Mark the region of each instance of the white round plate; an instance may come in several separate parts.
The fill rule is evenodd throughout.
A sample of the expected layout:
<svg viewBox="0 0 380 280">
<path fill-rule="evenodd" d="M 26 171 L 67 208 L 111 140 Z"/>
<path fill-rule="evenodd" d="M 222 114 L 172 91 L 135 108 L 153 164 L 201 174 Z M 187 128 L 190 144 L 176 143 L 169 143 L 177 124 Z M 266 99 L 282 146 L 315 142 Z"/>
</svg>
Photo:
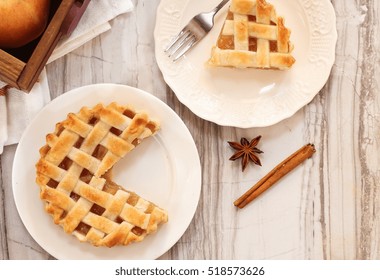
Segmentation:
<svg viewBox="0 0 380 280">
<path fill-rule="evenodd" d="M 173 90 L 180 101 L 201 118 L 211 121 L 220 125 L 244 128 L 269 126 L 291 116 L 312 100 L 324 85 L 328 78 L 335 59 L 335 49 L 337 37 L 335 13 L 330 0 L 267 0 L 275 6 L 277 14 L 285 18 L 285 25 L 292 30 L 290 38 L 295 47 L 293 52 L 296 62 L 290 70 L 283 71 L 269 70 L 223 68 L 210 68 L 205 65 L 211 53 L 211 48 L 216 42 L 227 12 L 229 3 L 216 15 L 214 27 L 209 34 L 181 59 L 174 64 L 163 51 L 172 39 L 193 16 L 201 12 L 208 11 L 218 4 L 221 0 L 161 0 L 157 11 L 155 31 L 155 52 L 157 61 L 166 82 Z"/>
<path fill-rule="evenodd" d="M 199 199 L 201 186 L 201 170 L 198 152 L 192 137 L 186 126 L 171 108 L 154 96 L 141 90 L 123 85 L 107 84 L 96 84 L 75 89 L 60 96 L 44 107 L 24 132 L 17 149 L 14 161 L 12 178 L 14 197 L 19 214 L 26 228 L 39 245 L 57 259 L 156 259 L 172 247 L 184 233 L 193 218 Z M 54 131 L 54 127 L 57 122 L 64 120 L 68 112 L 78 112 L 83 105 L 91 107 L 100 102 L 106 104 L 114 101 L 123 104 L 130 104 L 137 110 L 144 110 L 153 118 L 160 122 L 161 128 L 157 134 L 145 140 L 115 165 L 113 172 L 115 182 L 151 201 L 168 211 L 169 221 L 159 227 L 157 232 L 146 237 L 142 242 L 129 245 L 110 248 L 95 247 L 87 243 L 81 243 L 73 236 L 65 233 L 61 227 L 54 224 L 52 218 L 44 210 L 43 202 L 39 199 L 39 188 L 35 182 L 35 165 L 39 158 L 39 148 L 45 144 L 45 135 Z"/>
</svg>

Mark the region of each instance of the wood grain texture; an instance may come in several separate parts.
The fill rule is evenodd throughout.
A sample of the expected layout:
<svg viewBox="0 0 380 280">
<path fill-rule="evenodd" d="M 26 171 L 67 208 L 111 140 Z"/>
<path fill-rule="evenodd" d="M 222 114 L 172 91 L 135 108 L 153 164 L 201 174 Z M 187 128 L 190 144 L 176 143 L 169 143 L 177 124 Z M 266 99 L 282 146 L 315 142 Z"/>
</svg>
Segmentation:
<svg viewBox="0 0 380 280">
<path fill-rule="evenodd" d="M 337 16 L 338 39 L 336 60 L 329 81 L 310 106 L 305 107 L 307 125 L 309 128 L 308 137 L 317 144 L 317 149 L 324 152 L 318 160 L 319 176 L 313 175 L 314 179 L 320 183 L 304 194 L 307 205 L 303 205 L 306 216 L 305 233 L 309 233 L 305 238 L 305 257 L 310 258 L 339 259 L 379 259 L 378 239 L 379 220 L 375 218 L 379 210 L 379 198 L 376 192 L 379 186 L 379 128 L 378 115 L 379 109 L 378 86 L 380 77 L 378 72 L 379 40 L 379 6 L 377 1 L 358 1 L 354 3 L 346 1 L 333 1 Z M 313 173 L 318 174 L 317 168 Z"/>
<path fill-rule="evenodd" d="M 380 179 L 380 99 L 379 95 L 380 75 L 379 61 L 380 53 L 380 4 L 377 0 L 332 1 L 337 17 L 338 40 L 336 50 L 336 60 L 327 83 L 311 102 L 290 118 L 270 127 L 245 129 L 223 127 L 201 119 L 179 102 L 174 92 L 167 86 L 155 61 L 153 33 L 155 22 L 155 12 L 160 0 L 134 0 L 135 10 L 112 21 L 112 29 L 71 53 L 47 66 L 47 70 L 52 99 L 71 89 L 88 84 L 107 82 L 126 84 L 148 91 L 165 102 L 181 117 L 193 136 L 200 156 L 202 171 L 202 189 L 199 204 L 193 220 L 182 237 L 161 259 L 380 259 L 380 199 L 379 195 Z M 13 201 L 11 182 L 11 169 L 16 146 L 6 147 L 0 159 L 0 259 L 47 259 L 51 258 L 29 235 L 21 222 Z M 271 188 L 244 209 L 237 209 L 232 203 L 282 160 L 306 143 L 314 143 L 316 151 L 312 158 L 283 178 L 275 188 Z M 259 147 L 264 153 L 259 155 L 263 166 L 248 166 L 246 172 L 241 172 L 240 162 L 228 161 L 233 152 L 226 141 L 238 141 L 241 137 L 252 138 L 258 135 L 262 135 Z"/>
<path fill-rule="evenodd" d="M 16 81 L 25 66 L 25 63 L 14 57 L 4 51 L 0 49 L 0 77 L 1 81 L 5 82 L 10 85 L 15 87 L 18 88 Z"/>
</svg>

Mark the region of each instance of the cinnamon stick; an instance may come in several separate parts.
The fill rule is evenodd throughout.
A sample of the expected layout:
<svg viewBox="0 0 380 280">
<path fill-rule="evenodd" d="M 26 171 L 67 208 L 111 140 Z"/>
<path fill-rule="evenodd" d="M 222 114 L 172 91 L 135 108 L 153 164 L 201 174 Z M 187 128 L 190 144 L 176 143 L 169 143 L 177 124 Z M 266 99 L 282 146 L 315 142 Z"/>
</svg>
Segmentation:
<svg viewBox="0 0 380 280">
<path fill-rule="evenodd" d="M 295 152 L 280 163 L 258 182 L 239 198 L 234 202 L 234 205 L 239 208 L 243 208 L 244 207 L 273 185 L 283 177 L 299 165 L 304 161 L 312 156 L 315 152 L 315 148 L 313 144 L 307 144 Z"/>
</svg>

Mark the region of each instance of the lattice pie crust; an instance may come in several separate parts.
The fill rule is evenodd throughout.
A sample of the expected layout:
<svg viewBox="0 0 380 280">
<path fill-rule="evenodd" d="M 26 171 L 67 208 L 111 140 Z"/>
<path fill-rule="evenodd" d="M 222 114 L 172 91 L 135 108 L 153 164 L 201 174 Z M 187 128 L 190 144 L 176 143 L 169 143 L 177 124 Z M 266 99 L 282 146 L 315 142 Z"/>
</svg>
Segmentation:
<svg viewBox="0 0 380 280">
<path fill-rule="evenodd" d="M 145 236 L 156 231 L 159 224 L 167 222 L 168 218 L 167 212 L 150 202 L 112 182 L 109 172 L 116 163 L 144 139 L 156 133 L 159 128 L 159 124 L 149 119 L 148 114 L 141 112 L 137 112 L 131 107 L 112 103 L 107 106 L 99 104 L 92 108 L 84 107 L 76 114 L 72 113 L 68 114 L 67 119 L 57 124 L 54 133 L 46 135 L 46 145 L 40 149 L 40 159 L 36 165 L 37 174 L 36 181 L 40 188 L 40 197 L 45 203 L 45 209 L 53 218 L 55 223 L 61 226 L 66 233 L 74 235 L 81 241 L 89 242 L 95 246 L 107 246 L 124 245 L 143 240 Z"/>
<path fill-rule="evenodd" d="M 232 0 L 225 22 L 218 38 L 217 45 L 212 48 L 212 53 L 207 65 L 214 66 L 223 66 L 241 68 L 246 68 L 250 67 L 254 68 L 271 69 L 288 69 L 294 64 L 295 60 L 291 53 L 293 49 L 293 44 L 289 41 L 291 30 L 285 27 L 283 18 L 276 15 L 275 7 L 264 0 Z"/>
</svg>

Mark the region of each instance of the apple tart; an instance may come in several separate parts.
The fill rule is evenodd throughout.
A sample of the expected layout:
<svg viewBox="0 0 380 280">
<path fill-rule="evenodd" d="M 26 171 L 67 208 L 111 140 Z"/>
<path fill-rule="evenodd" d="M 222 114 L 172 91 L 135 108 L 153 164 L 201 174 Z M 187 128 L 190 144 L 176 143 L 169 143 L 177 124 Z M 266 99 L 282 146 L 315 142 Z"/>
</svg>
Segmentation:
<svg viewBox="0 0 380 280">
<path fill-rule="evenodd" d="M 167 222 L 168 216 L 167 211 L 146 200 L 135 193 L 127 190 L 113 182 L 110 175 L 112 168 L 116 163 L 145 139 L 155 134 L 159 129 L 159 124 L 148 117 L 147 113 L 135 111 L 133 107 L 112 103 L 106 106 L 99 104 L 91 108 L 84 107 L 77 113 L 69 113 L 66 119 L 56 124 L 55 131 L 46 136 L 46 144 L 40 150 L 40 158 L 36 166 L 36 181 L 40 189 L 40 197 L 45 203 L 45 211 L 52 216 L 55 223 L 61 226 L 66 233 L 73 235 L 83 242 L 88 242 L 95 246 L 103 246 L 112 247 L 116 245 L 127 245 L 133 242 L 142 241 L 147 235 L 155 232 L 160 224 Z"/>
<path fill-rule="evenodd" d="M 211 56 L 207 64 L 211 66 L 219 66 L 243 68 L 278 69 L 282 70 L 291 68 L 295 61 L 291 53 L 293 49 L 293 44 L 289 41 L 291 32 L 284 24 L 284 18 L 277 15 L 274 6 L 264 0 L 232 0 L 227 16 L 221 31 L 217 40 L 217 44 L 212 49 Z"/>
</svg>

